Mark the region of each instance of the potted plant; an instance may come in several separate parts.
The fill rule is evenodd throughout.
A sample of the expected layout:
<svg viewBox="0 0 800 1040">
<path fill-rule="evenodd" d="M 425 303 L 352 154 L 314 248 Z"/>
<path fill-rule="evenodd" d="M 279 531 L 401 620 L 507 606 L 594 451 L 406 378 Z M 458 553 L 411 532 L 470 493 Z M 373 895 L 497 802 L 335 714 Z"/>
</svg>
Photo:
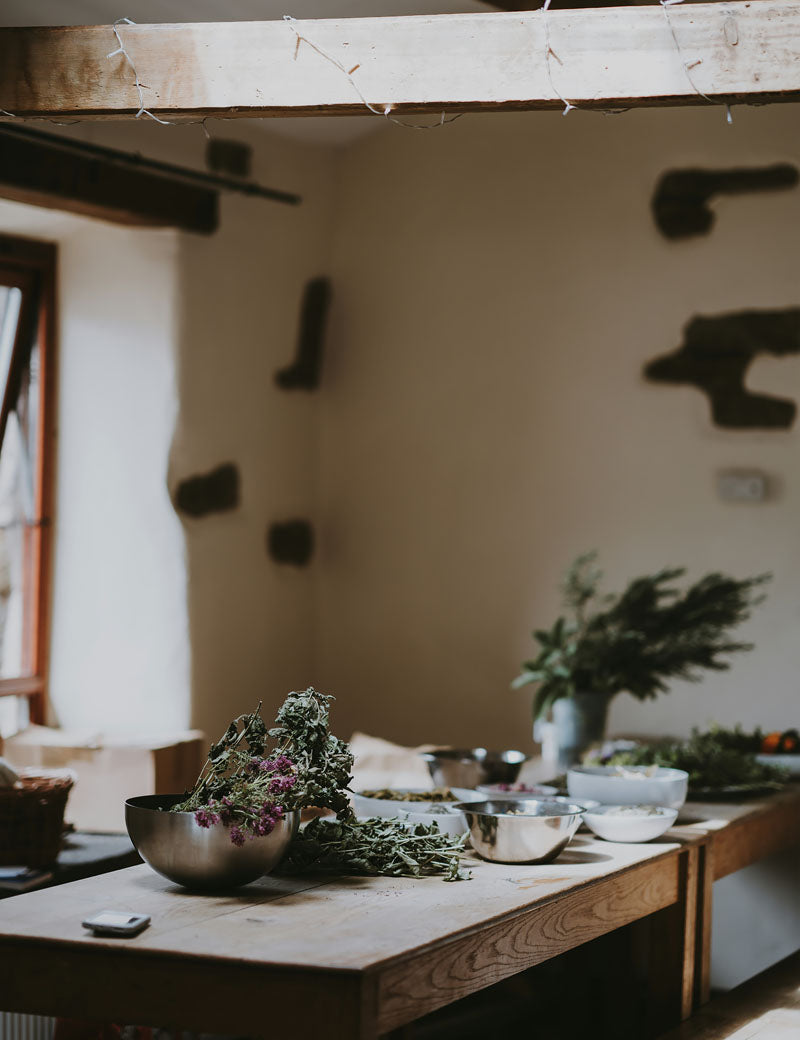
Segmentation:
<svg viewBox="0 0 800 1040">
<path fill-rule="evenodd" d="M 603 573 L 596 568 L 596 551 L 580 555 L 569 568 L 562 586 L 564 612 L 549 629 L 532 632 L 539 651 L 512 683 L 514 689 L 537 683 L 533 704 L 534 721 L 552 716 L 559 766 L 572 765 L 589 746 L 603 738 L 610 700 L 624 690 L 643 702 L 667 691 L 670 679 L 699 681 L 705 669 L 724 670 L 730 666 L 723 656 L 752 648 L 752 644 L 732 641 L 731 630 L 750 616 L 751 609 L 765 598 L 759 589 L 772 576 L 765 574 L 741 580 L 711 572 L 682 592 L 673 584 L 684 576 L 686 568 L 666 568 L 631 581 L 621 594 L 600 594 L 599 587 Z"/>
</svg>

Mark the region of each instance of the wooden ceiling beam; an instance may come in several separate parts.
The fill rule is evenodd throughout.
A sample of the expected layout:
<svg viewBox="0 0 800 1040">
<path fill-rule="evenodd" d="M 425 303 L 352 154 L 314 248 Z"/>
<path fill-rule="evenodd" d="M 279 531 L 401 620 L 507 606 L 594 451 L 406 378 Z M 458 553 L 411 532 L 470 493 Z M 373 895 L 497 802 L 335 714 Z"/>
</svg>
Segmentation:
<svg viewBox="0 0 800 1040">
<path fill-rule="evenodd" d="M 583 108 L 693 105 L 714 101 L 736 103 L 796 100 L 800 97 L 800 0 L 735 0 L 723 3 L 526 12 L 330 20 L 135 25 L 121 25 L 118 30 L 140 77 L 146 108 L 163 119 L 186 119 L 367 113 L 358 91 L 381 113 L 387 106 L 394 114 L 457 111 L 561 108 L 564 98 Z M 111 26 L 0 29 L 0 108 L 24 118 L 134 119 L 140 108 L 132 67 L 123 54 L 107 57 L 117 46 Z"/>
</svg>

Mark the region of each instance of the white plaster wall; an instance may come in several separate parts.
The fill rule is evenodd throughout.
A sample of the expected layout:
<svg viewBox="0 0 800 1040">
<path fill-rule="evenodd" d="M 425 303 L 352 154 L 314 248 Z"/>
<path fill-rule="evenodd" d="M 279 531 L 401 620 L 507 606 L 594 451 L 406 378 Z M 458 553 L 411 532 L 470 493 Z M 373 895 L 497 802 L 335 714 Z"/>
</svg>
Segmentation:
<svg viewBox="0 0 800 1040">
<path fill-rule="evenodd" d="M 169 733 L 187 727 L 190 707 L 186 573 L 181 529 L 166 491 L 167 462 L 177 410 L 174 349 L 177 336 L 177 234 L 166 231 L 138 232 L 87 219 L 3 202 L 0 206 L 0 228 L 5 232 L 56 241 L 59 248 L 58 313 L 58 407 L 51 662 L 51 706 L 55 721 L 64 727 L 116 733 Z"/>
<path fill-rule="evenodd" d="M 645 704 L 620 696 L 612 709 L 612 730 L 680 734 L 708 720 L 780 728 L 797 723 L 800 595 L 798 432 L 732 432 L 713 428 L 705 399 L 697 390 L 646 384 L 639 375 L 645 362 L 680 345 L 683 326 L 694 314 L 798 305 L 800 191 L 720 199 L 711 236 L 669 243 L 656 230 L 648 210 L 656 179 L 666 169 L 696 164 L 708 167 L 799 160 L 800 111 L 794 105 L 736 111 L 730 128 L 720 108 L 629 113 L 612 119 L 585 113 L 470 116 L 429 134 L 390 129 L 350 148 L 341 159 L 335 269 L 339 290 L 322 406 L 320 513 L 325 540 L 318 577 L 316 674 L 338 694 L 342 729 L 358 728 L 412 744 L 427 741 L 530 747 L 529 692 L 511 693 L 507 686 L 532 648 L 529 631 L 552 622 L 558 607 L 557 585 L 566 564 L 583 549 L 599 548 L 612 590 L 632 576 L 669 564 L 687 565 L 693 578 L 715 567 L 740 576 L 775 571 L 768 602 L 743 632 L 758 648 L 736 659 L 734 669 Z M 729 505 L 715 498 L 715 473 L 728 466 L 758 467 L 777 482 L 778 494 L 763 506 Z M 759 360 L 751 369 L 750 386 L 800 399 L 800 357 Z"/>
<path fill-rule="evenodd" d="M 60 409 L 51 686 L 54 719 L 64 727 L 88 727 L 112 733 L 166 734 L 193 724 L 214 736 L 235 716 L 262 700 L 269 718 L 290 689 L 309 684 L 313 646 L 311 570 L 277 566 L 267 557 L 266 536 L 270 521 L 313 516 L 317 409 L 315 395 L 279 392 L 272 377 L 294 357 L 303 288 L 310 278 L 326 273 L 331 233 L 330 153 L 326 148 L 283 141 L 243 123 L 209 123 L 210 132 L 252 144 L 254 180 L 303 195 L 298 208 L 227 193 L 221 197 L 220 228 L 212 235 L 120 228 L 103 222 L 4 203 L 0 209 L 0 229 L 57 241 L 60 248 Z M 85 125 L 70 131 L 89 140 L 204 169 L 205 136 L 200 126 L 159 126 L 144 120 L 136 124 Z M 177 518 L 169 497 L 180 479 L 210 470 L 229 460 L 240 469 L 241 505 L 235 511 L 198 520 Z"/>
<path fill-rule="evenodd" d="M 226 461 L 239 467 L 241 502 L 236 510 L 199 519 L 181 518 L 185 554 L 191 701 L 187 721 L 212 737 L 224 731 L 232 717 L 263 701 L 265 717 L 272 717 L 288 691 L 311 682 L 313 569 L 275 565 L 265 551 L 269 523 L 296 517 L 314 518 L 315 442 L 318 435 L 318 395 L 278 390 L 273 373 L 291 362 L 295 352 L 302 295 L 307 280 L 328 272 L 332 214 L 331 151 L 324 147 L 288 142 L 243 121 L 207 121 L 210 134 L 247 143 L 252 147 L 252 180 L 299 194 L 303 203 L 294 206 L 222 192 L 219 229 L 211 236 L 178 233 L 173 277 L 175 316 L 174 359 L 179 405 L 166 475 L 170 490 L 184 477 L 205 473 Z M 200 125 L 162 127 L 144 120 L 140 123 L 80 127 L 81 134 L 94 140 L 204 170 L 206 138 Z"/>
<path fill-rule="evenodd" d="M 613 118 L 585 114 L 470 116 L 432 133 L 385 132 L 351 147 L 341 158 L 335 266 L 338 287 L 333 338 L 322 399 L 319 511 L 324 540 L 317 577 L 315 674 L 338 695 L 338 724 L 412 744 L 428 741 L 530 748 L 529 693 L 509 693 L 508 684 L 531 649 L 530 629 L 551 623 L 559 606 L 556 587 L 566 563 L 581 550 L 598 547 L 612 587 L 666 564 L 687 565 L 693 578 L 715 567 L 741 576 L 774 570 L 769 600 L 742 633 L 758 645 L 731 670 L 645 704 L 620 696 L 612 709 L 612 732 L 681 733 L 710 720 L 779 729 L 798 724 L 800 580 L 798 432 L 725 432 L 712 427 L 705 399 L 696 390 L 648 385 L 639 377 L 644 362 L 679 345 L 683 326 L 695 314 L 798 305 L 800 191 L 720 199 L 712 236 L 670 244 L 658 235 L 648 210 L 657 176 L 674 167 L 749 165 L 799 159 L 800 110 L 794 106 L 736 111 L 730 128 L 719 109 L 636 112 Z M 715 885 L 713 984 L 726 989 L 797 948 L 798 900 L 795 858 L 751 867 Z M 732 465 L 763 469 L 778 486 L 774 499 L 759 506 L 726 505 L 715 497 L 715 471 Z M 800 400 L 800 358 L 761 359 L 750 369 L 749 386 Z"/>
</svg>

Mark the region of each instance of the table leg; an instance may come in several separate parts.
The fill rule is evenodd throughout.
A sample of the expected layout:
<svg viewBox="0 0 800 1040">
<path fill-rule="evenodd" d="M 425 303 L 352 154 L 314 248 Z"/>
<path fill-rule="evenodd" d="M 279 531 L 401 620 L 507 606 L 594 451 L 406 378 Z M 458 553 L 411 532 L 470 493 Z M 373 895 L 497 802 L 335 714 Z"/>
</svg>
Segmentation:
<svg viewBox="0 0 800 1040">
<path fill-rule="evenodd" d="M 714 869 L 713 847 L 711 841 L 707 841 L 698 847 L 699 855 L 695 966 L 695 991 L 694 995 L 695 1007 L 699 1007 L 708 1002 L 710 998 L 712 913 Z"/>
<path fill-rule="evenodd" d="M 695 845 L 683 850 L 678 859 L 678 899 L 675 904 L 651 915 L 636 926 L 639 963 L 647 993 L 645 1032 L 647 1037 L 657 1037 L 691 1015 L 694 1005 L 696 975 L 695 971 L 699 861 L 699 850 Z"/>
</svg>

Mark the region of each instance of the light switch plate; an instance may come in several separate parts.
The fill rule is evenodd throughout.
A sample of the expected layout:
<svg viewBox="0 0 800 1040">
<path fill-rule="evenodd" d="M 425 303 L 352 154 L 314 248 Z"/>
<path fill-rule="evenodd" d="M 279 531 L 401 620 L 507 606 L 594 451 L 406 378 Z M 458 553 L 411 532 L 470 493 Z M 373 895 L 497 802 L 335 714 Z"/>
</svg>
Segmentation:
<svg viewBox="0 0 800 1040">
<path fill-rule="evenodd" d="M 765 474 L 758 470 L 731 469 L 719 473 L 717 479 L 717 490 L 719 498 L 724 501 L 757 503 L 762 502 L 767 498 L 767 478 Z"/>
</svg>

